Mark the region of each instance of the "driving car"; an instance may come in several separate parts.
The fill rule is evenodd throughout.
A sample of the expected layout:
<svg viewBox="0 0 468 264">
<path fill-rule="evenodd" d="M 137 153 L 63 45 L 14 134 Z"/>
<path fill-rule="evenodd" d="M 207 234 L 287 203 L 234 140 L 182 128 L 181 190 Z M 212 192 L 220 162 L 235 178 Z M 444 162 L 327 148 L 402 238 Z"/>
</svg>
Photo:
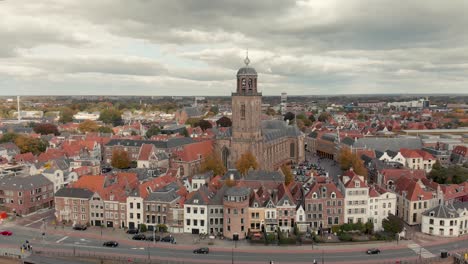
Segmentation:
<svg viewBox="0 0 468 264">
<path fill-rule="evenodd" d="M 132 239 L 133 240 L 145 240 L 146 238 L 147 237 L 143 234 L 137 234 L 133 236 Z"/>
<path fill-rule="evenodd" d="M 4 236 L 12 236 L 13 233 L 11 231 L 3 230 L 5 231 L 0 231 L 0 234 Z"/>
<path fill-rule="evenodd" d="M 375 248 L 370 248 L 372 249 L 369 249 L 365 252 L 368 254 L 380 254 L 381 251 L 379 249 Z"/>
<path fill-rule="evenodd" d="M 140 232 L 136 229 L 129 229 L 125 232 L 128 234 L 137 234 Z"/>
<path fill-rule="evenodd" d="M 160 236 L 157 236 L 157 235 L 153 237 L 152 235 L 145 238 L 147 239 L 145 240 L 150 241 L 160 241 Z"/>
<path fill-rule="evenodd" d="M 202 247 L 204 248 L 199 248 L 194 250 L 193 253 L 196 254 L 208 254 L 209 252 L 209 248 Z"/>
<path fill-rule="evenodd" d="M 118 242 L 114 241 L 107 241 L 103 243 L 103 246 L 110 247 L 116 247 L 118 246 Z"/>
<path fill-rule="evenodd" d="M 85 225 L 77 224 L 73 226 L 73 230 L 78 230 L 83 231 L 87 229 L 87 226 Z"/>
</svg>

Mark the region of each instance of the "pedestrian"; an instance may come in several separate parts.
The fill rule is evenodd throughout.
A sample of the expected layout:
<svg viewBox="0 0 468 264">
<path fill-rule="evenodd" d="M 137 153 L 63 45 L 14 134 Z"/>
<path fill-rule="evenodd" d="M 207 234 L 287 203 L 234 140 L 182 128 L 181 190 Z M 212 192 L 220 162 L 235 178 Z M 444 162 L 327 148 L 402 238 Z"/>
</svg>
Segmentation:
<svg viewBox="0 0 468 264">
<path fill-rule="evenodd" d="M 28 249 L 26 250 L 31 251 L 31 247 L 28 243 L 27 248 Z"/>
</svg>

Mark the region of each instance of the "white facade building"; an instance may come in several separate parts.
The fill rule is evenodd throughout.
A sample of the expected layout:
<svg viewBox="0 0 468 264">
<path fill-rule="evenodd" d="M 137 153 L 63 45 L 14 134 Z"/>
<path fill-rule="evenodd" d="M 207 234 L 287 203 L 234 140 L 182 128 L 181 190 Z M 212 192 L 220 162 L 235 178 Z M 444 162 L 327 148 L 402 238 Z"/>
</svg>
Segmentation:
<svg viewBox="0 0 468 264">
<path fill-rule="evenodd" d="M 343 194 L 345 194 L 344 217 L 344 223 L 355 223 L 359 222 L 364 223 L 368 222 L 369 210 L 368 204 L 369 200 L 369 189 L 367 184 L 363 176 L 358 175 L 351 169 L 348 171 L 340 178 L 339 187 Z"/>
<path fill-rule="evenodd" d="M 442 204 L 430 209 L 422 214 L 422 220 L 421 229 L 422 233 L 436 236 L 447 237 L 459 237 L 457 236 L 468 234 L 468 202 L 456 202 L 452 204 Z"/>
<path fill-rule="evenodd" d="M 135 196 L 129 196 L 128 198 L 127 196 L 126 209 L 126 226 L 130 229 L 135 229 L 139 228 L 139 225 L 144 223 L 143 214 L 144 213 L 143 198 Z"/>
<path fill-rule="evenodd" d="M 383 230 L 382 221 L 387 218 L 389 214 L 396 215 L 396 194 L 389 192 L 384 191 L 386 190 L 380 189 L 378 190 L 372 187 L 369 190 L 369 221 L 372 221 L 374 226 L 374 231 L 379 231 Z"/>
</svg>

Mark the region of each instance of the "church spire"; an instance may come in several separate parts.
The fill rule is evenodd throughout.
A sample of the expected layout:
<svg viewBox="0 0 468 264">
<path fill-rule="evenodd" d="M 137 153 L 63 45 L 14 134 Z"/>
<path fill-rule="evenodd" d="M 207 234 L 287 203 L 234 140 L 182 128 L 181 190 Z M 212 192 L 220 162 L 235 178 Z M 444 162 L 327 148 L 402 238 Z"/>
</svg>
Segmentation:
<svg viewBox="0 0 468 264">
<path fill-rule="evenodd" d="M 245 57 L 244 62 L 246 66 L 247 68 L 250 62 L 249 58 L 248 57 L 248 48 L 246 51 L 246 59 Z"/>
</svg>

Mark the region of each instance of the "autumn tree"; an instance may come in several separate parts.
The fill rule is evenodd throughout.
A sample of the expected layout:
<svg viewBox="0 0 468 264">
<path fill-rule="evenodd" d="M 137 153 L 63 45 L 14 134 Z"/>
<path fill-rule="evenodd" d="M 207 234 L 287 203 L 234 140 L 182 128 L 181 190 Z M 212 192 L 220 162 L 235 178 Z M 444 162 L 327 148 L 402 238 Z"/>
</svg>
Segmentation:
<svg viewBox="0 0 468 264">
<path fill-rule="evenodd" d="M 201 167 L 200 168 L 201 172 L 212 171 L 214 172 L 214 175 L 224 175 L 226 171 L 226 169 L 218 156 L 214 154 L 212 154 L 205 158 L 205 160 L 201 163 Z"/>
<path fill-rule="evenodd" d="M 216 121 L 217 126 L 222 127 L 230 127 L 232 126 L 232 122 L 231 119 L 225 116 L 221 117 L 220 119 Z"/>
<path fill-rule="evenodd" d="M 340 150 L 339 159 L 338 157 L 339 161 L 340 167 L 343 171 L 347 170 L 352 166 L 353 156 L 350 149 L 348 148 L 343 148 Z"/>
<path fill-rule="evenodd" d="M 266 114 L 270 116 L 273 116 L 277 114 L 277 113 L 273 108 L 269 107 L 268 108 L 266 111 Z"/>
<path fill-rule="evenodd" d="M 21 153 L 26 153 L 31 152 L 35 155 L 37 155 L 45 151 L 46 151 L 48 144 L 47 142 L 43 140 L 38 138 L 34 138 L 26 136 L 20 135 L 15 138 L 15 142 L 16 146 L 20 149 Z"/>
<path fill-rule="evenodd" d="M 225 180 L 224 184 L 229 187 L 234 187 L 236 185 L 236 181 L 229 178 Z"/>
<path fill-rule="evenodd" d="M 41 123 L 43 124 L 38 124 L 34 126 L 33 130 L 37 133 L 43 135 L 47 135 L 52 134 L 56 135 L 56 136 L 60 134 L 56 125 L 48 123 Z"/>
<path fill-rule="evenodd" d="M 114 149 L 112 153 L 112 157 L 111 162 L 112 167 L 120 169 L 125 169 L 130 167 L 130 160 L 126 151 L 122 149 Z"/>
<path fill-rule="evenodd" d="M 119 125 L 122 123 L 121 113 L 118 109 L 112 108 L 108 108 L 110 109 L 106 109 L 100 112 L 100 115 L 99 120 L 107 124 L 113 124 L 114 126 Z"/>
<path fill-rule="evenodd" d="M 285 184 L 288 185 L 292 182 L 294 181 L 294 177 L 291 171 L 290 166 L 289 166 L 285 164 L 281 168 L 283 175 L 284 173 L 285 179 Z"/>
<path fill-rule="evenodd" d="M 240 158 L 236 163 L 236 167 L 238 171 L 239 171 L 241 175 L 245 175 L 248 171 L 250 168 L 257 169 L 258 169 L 258 163 L 254 155 L 250 152 L 245 152 L 247 153 L 242 154 Z"/>
<path fill-rule="evenodd" d="M 78 129 L 83 133 L 91 132 L 95 132 L 98 131 L 99 125 L 95 122 L 91 120 L 86 120 L 79 124 Z"/>
<path fill-rule="evenodd" d="M 354 156 L 353 154 L 352 165 L 353 169 L 356 174 L 363 176 L 366 178 L 368 177 L 368 172 L 366 168 L 362 159 L 356 154 Z"/>
</svg>

